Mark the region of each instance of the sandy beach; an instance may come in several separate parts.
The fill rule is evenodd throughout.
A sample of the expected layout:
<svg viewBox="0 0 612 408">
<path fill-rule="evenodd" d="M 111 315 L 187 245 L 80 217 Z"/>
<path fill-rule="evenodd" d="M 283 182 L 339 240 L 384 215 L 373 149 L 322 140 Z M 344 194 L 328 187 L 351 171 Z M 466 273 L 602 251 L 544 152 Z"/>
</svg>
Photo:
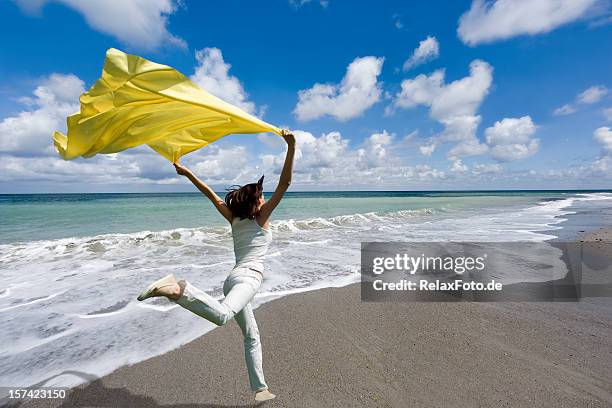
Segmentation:
<svg viewBox="0 0 612 408">
<path fill-rule="evenodd" d="M 392 407 L 420 406 L 597 407 L 612 406 L 612 302 L 610 298 L 585 298 L 581 302 L 539 303 L 370 303 L 361 301 L 359 283 L 341 288 L 333 288 L 289 296 L 263 305 L 256 310 L 262 336 L 266 374 L 271 389 L 279 397 L 268 406 L 291 407 Z M 72 390 L 64 401 L 39 401 L 24 403 L 23 407 L 228 407 L 253 405 L 243 361 L 241 335 L 235 323 L 217 329 L 176 350 L 134 365 L 121 368 L 109 375 Z M 583 240 L 610 240 L 610 232 L 599 231 Z"/>
</svg>

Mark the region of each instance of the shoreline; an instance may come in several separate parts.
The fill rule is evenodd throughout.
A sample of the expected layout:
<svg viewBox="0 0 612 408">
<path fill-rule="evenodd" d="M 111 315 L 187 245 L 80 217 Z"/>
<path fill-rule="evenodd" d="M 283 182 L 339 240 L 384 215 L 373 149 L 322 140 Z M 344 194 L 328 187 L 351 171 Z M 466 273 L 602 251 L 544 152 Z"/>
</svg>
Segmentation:
<svg viewBox="0 0 612 408">
<path fill-rule="evenodd" d="M 426 406 L 532 406 L 555 407 L 611 407 L 612 400 L 612 298 L 585 298 L 578 302 L 473 303 L 465 302 L 426 302 L 381 303 L 361 301 L 358 283 L 338 288 L 328 288 L 290 295 L 263 304 L 255 310 L 262 336 L 266 375 L 272 391 L 279 396 L 269 406 L 332 407 L 350 406 L 387 407 Z M 65 400 L 28 401 L 18 406 L 27 407 L 111 406 L 116 407 L 207 407 L 254 406 L 244 365 L 241 334 L 234 323 L 215 329 L 175 350 L 132 365 L 119 368 L 110 374 L 72 389 Z M 581 238 L 597 249 L 601 242 L 612 242 L 612 228 L 585 233 Z"/>
</svg>

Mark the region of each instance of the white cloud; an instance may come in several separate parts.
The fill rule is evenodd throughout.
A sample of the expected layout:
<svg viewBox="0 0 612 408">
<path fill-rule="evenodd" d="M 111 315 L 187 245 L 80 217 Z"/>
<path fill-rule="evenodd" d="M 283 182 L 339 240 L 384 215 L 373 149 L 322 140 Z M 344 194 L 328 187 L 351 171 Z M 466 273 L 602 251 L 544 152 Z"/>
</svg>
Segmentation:
<svg viewBox="0 0 612 408">
<path fill-rule="evenodd" d="M 422 155 L 427 156 L 431 156 L 435 150 L 437 146 L 435 143 L 430 143 L 432 144 L 426 144 L 419 146 L 419 150 Z"/>
<path fill-rule="evenodd" d="M 247 150 L 245 146 L 233 146 L 226 148 L 221 148 L 215 145 L 211 145 L 202 150 L 200 155 L 196 158 L 192 159 L 192 167 L 196 174 L 200 174 L 205 181 L 209 183 L 235 183 L 247 175 L 254 179 L 256 172 L 247 165 L 250 158 Z"/>
<path fill-rule="evenodd" d="M 68 161 L 63 160 L 57 156 L 19 156 L 8 154 L 0 156 L 0 181 L 9 182 L 47 182 L 50 186 L 66 184 L 107 185 L 129 184 L 133 183 L 146 184 L 165 184 L 176 182 L 176 174 L 173 168 L 167 161 L 147 147 L 143 146 L 118 154 L 98 155 L 92 158 L 84 159 L 80 158 Z"/>
<path fill-rule="evenodd" d="M 533 35 L 549 32 L 560 26 L 564 25 L 583 17 L 592 6 L 596 4 L 597 0 L 498 0 L 494 1 L 482 0 L 473 0 L 470 9 L 460 17 L 457 31 L 460 38 L 464 43 L 472 46 L 482 43 L 488 43 L 521 35 Z"/>
<path fill-rule="evenodd" d="M 389 148 L 394 137 L 384 129 L 382 133 L 375 133 L 365 140 L 363 148 L 358 149 L 358 165 L 362 168 L 368 168 L 379 167 L 385 164 L 389 158 Z"/>
<path fill-rule="evenodd" d="M 462 156 L 484 154 L 487 150 L 487 146 L 479 142 L 476 136 L 476 131 L 481 119 L 476 113 L 480 105 L 488 93 L 492 83 L 492 74 L 493 68 L 486 62 L 479 60 L 474 60 L 470 65 L 470 75 L 447 84 L 444 82 L 445 73 L 442 69 L 435 71 L 429 75 L 421 74 L 414 78 L 402 81 L 400 92 L 396 94 L 392 106 L 396 108 L 411 108 L 418 105 L 424 105 L 430 107 L 430 116 L 445 126 L 444 130 L 431 140 L 435 142 L 452 142 L 456 144 L 447 156 L 453 161 Z M 424 154 L 431 154 L 433 142 L 420 151 Z"/>
<path fill-rule="evenodd" d="M 394 103 L 395 107 L 410 108 L 419 104 L 431 107 L 430 113 L 433 118 L 440 121 L 459 116 L 469 116 L 474 115 L 490 88 L 492 81 L 492 67 L 486 62 L 479 60 L 474 60 L 470 65 L 470 75 L 447 84 L 444 83 L 445 72 L 441 69 L 436 71 L 429 75 L 422 74 L 412 79 L 401 81 L 401 91 L 396 96 Z"/>
<path fill-rule="evenodd" d="M 356 162 L 350 163 L 348 148 L 348 140 L 343 138 L 339 132 L 335 131 L 323 134 L 317 138 L 312 133 L 300 130 L 293 130 L 296 140 L 296 146 L 294 172 L 298 181 L 305 182 L 309 182 L 320 177 L 324 174 L 328 174 L 329 180 L 321 180 L 325 183 L 332 182 L 336 179 L 335 170 L 343 170 L 348 165 L 355 166 Z M 268 173 L 280 174 L 281 169 L 284 161 L 285 153 L 280 154 L 265 154 L 261 156 L 262 165 L 264 170 Z"/>
<path fill-rule="evenodd" d="M 184 183 L 170 163 L 146 146 L 141 146 L 116 154 L 100 154 L 88 159 L 78 158 L 74 160 L 66 161 L 56 156 L 45 156 L 29 157 L 0 154 L 0 182 L 46 182 L 52 186 L 56 184 L 116 185 L 153 184 L 159 185 Z M 215 144 L 192 153 L 182 158 L 182 162 L 194 171 L 206 182 L 213 185 L 225 184 L 226 185 L 252 182 L 261 171 L 256 166 L 257 160 L 250 155 L 248 149 L 243 146 L 233 146 L 221 147 Z"/>
<path fill-rule="evenodd" d="M 255 104 L 248 100 L 248 96 L 238 78 L 229 74 L 231 65 L 225 62 L 221 51 L 217 48 L 205 48 L 196 52 L 196 58 L 198 62 L 194 74 L 189 78 L 195 83 L 203 89 L 210 93 L 227 102 L 240 107 L 250 114 L 255 113 Z"/>
<path fill-rule="evenodd" d="M 4 118 L 0 123 L 0 152 L 9 153 L 16 155 L 36 156 L 54 154 L 52 134 L 55 129 L 66 130 L 66 117 L 78 111 L 79 107 L 78 101 L 80 95 L 84 90 L 84 82 L 73 74 L 66 75 L 55 73 L 41 80 L 39 84 L 33 92 L 33 96 L 24 97 L 19 100 L 29 108 L 14 116 Z"/>
<path fill-rule="evenodd" d="M 473 140 L 464 141 L 456 145 L 447 153 L 447 157 L 451 160 L 455 160 L 459 157 L 482 155 L 488 151 L 488 147 L 484 144 L 480 143 L 475 137 Z"/>
<path fill-rule="evenodd" d="M 520 118 L 504 118 L 485 130 L 485 135 L 487 143 L 490 147 L 491 156 L 500 161 L 512 161 L 522 159 L 530 156 L 536 153 L 539 148 L 539 139 L 533 139 L 532 137 L 536 131 L 536 127 L 532 120 L 529 116 L 524 116 Z"/>
<path fill-rule="evenodd" d="M 81 182 L 85 180 L 89 183 L 113 183 L 119 180 L 125 180 L 137 175 L 138 169 L 136 165 L 126 166 L 119 166 L 112 162 L 108 156 L 100 160 L 76 161 L 65 161 L 55 157 L 18 157 L 7 155 L 0 155 L 0 181 L 10 182 L 15 181 L 21 183 L 31 181 L 43 181 L 55 183 L 68 183 Z"/>
<path fill-rule="evenodd" d="M 296 154 L 302 164 L 302 169 L 312 169 L 322 167 L 333 167 L 339 157 L 346 152 L 348 145 L 348 141 L 341 136 L 340 132 L 335 131 L 324 134 L 318 138 L 314 137 L 311 133 L 302 131 L 293 132 L 296 137 L 298 153 Z"/>
<path fill-rule="evenodd" d="M 609 127 L 600 127 L 594 131 L 594 136 L 595 140 L 601 144 L 604 150 L 608 153 L 612 153 L 612 129 Z"/>
<path fill-rule="evenodd" d="M 282 137 L 279 137 L 278 135 L 270 133 L 261 133 L 257 135 L 257 139 L 261 142 L 268 148 L 273 150 L 277 150 L 285 146 L 285 142 Z"/>
<path fill-rule="evenodd" d="M 439 54 L 439 44 L 436 38 L 437 37 L 429 36 L 424 40 L 420 41 L 419 46 L 415 49 L 410 57 L 404 62 L 403 66 L 403 70 L 406 71 L 412 68 L 438 58 Z"/>
<path fill-rule="evenodd" d="M 463 163 L 461 159 L 456 159 L 453 163 L 450 169 L 451 173 L 464 173 L 468 171 L 468 166 Z"/>
<path fill-rule="evenodd" d="M 355 148 L 349 147 L 349 141 L 336 131 L 325 133 L 317 137 L 308 132 L 300 130 L 295 130 L 296 142 L 296 155 L 294 169 L 294 182 L 301 187 L 315 185 L 320 187 L 327 186 L 333 186 L 344 188 L 351 186 L 395 186 L 404 185 L 408 182 L 415 182 L 441 177 L 444 173 L 428 166 L 416 168 L 405 164 L 402 158 L 395 155 L 401 148 L 403 141 L 396 142 L 394 136 L 386 131 L 376 132 L 365 139 L 363 143 Z M 278 174 L 283 164 L 285 153 L 277 154 L 268 154 L 261 156 L 263 168 L 267 174 Z"/>
<path fill-rule="evenodd" d="M 416 175 L 421 179 L 442 179 L 446 178 L 446 173 L 437 169 L 433 168 L 428 165 L 415 165 Z"/>
<path fill-rule="evenodd" d="M 431 106 L 436 96 L 440 94 L 444 86 L 444 70 L 440 69 L 429 75 L 421 74 L 413 79 L 409 79 L 401 81 L 401 91 L 396 95 L 393 103 L 395 107 L 404 108 L 411 108 L 421 104 L 422 105 Z"/>
<path fill-rule="evenodd" d="M 168 17 L 176 11 L 180 2 L 173 0 L 125 0 L 121 1 L 111 0 L 15 0 L 23 11 L 30 14 L 38 14 L 47 3 L 59 3 L 75 10 L 81 14 L 92 28 L 100 32 L 111 35 L 128 46 L 148 50 L 152 50 L 166 44 L 185 48 L 186 44 L 184 40 L 170 33 L 167 28 L 168 22 Z"/>
<path fill-rule="evenodd" d="M 604 156 L 596 159 L 592 164 L 589 169 L 596 174 L 601 174 L 608 175 L 612 174 L 612 156 Z"/>
<path fill-rule="evenodd" d="M 569 115 L 577 111 L 579 108 L 575 105 L 581 104 L 583 105 L 588 104 L 593 104 L 598 102 L 604 97 L 608 94 L 609 90 L 605 86 L 601 85 L 596 85 L 588 88 L 583 91 L 577 95 L 575 99 L 575 103 L 570 104 L 566 104 L 554 110 L 553 114 L 557 116 Z"/>
<path fill-rule="evenodd" d="M 475 164 L 472 169 L 472 173 L 475 175 L 497 173 L 501 172 L 503 168 L 500 164 L 494 163 L 496 164 Z"/>
<path fill-rule="evenodd" d="M 368 57 L 356 58 L 347 68 L 346 73 L 340 84 L 326 84 L 316 83 L 312 88 L 299 91 L 298 96 L 299 100 L 293 112 L 299 121 L 304 121 L 315 119 L 327 115 L 331 116 L 341 121 L 345 121 L 360 116 L 369 108 L 381 99 L 382 88 L 378 80 L 385 58 Z"/>
<path fill-rule="evenodd" d="M 597 86 L 592 86 L 588 88 L 582 92 L 577 96 L 577 102 L 584 104 L 591 104 L 599 102 L 603 97 L 607 95 L 608 90 L 605 86 L 599 85 Z"/>
<path fill-rule="evenodd" d="M 554 110 L 553 114 L 557 116 L 562 116 L 571 114 L 575 112 L 576 112 L 576 108 L 571 104 L 566 104 Z"/>
</svg>

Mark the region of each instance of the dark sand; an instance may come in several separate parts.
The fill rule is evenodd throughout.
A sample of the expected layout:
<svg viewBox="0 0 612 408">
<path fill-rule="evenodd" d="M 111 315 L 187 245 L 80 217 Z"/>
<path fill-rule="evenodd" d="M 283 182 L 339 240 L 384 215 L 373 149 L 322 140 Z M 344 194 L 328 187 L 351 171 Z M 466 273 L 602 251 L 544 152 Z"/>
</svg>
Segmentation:
<svg viewBox="0 0 612 408">
<path fill-rule="evenodd" d="M 587 298 L 580 302 L 541 303 L 367 303 L 361 301 L 359 284 L 289 296 L 266 304 L 256 310 L 264 349 L 264 365 L 268 384 L 278 397 L 266 406 L 291 407 L 612 407 L 612 298 Z M 233 321 L 174 351 L 131 366 L 121 368 L 107 376 L 72 390 L 64 401 L 26 403 L 21 406 L 161 407 L 210 407 L 253 406 L 243 356 L 241 333 Z M 609 239 L 610 235 L 599 232 L 597 238 Z"/>
</svg>

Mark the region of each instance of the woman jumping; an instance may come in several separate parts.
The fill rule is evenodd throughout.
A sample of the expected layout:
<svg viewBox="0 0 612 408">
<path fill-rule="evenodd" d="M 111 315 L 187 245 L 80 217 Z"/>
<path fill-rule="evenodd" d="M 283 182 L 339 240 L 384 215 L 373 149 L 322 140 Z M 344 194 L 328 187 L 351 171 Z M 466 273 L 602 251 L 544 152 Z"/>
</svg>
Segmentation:
<svg viewBox="0 0 612 408">
<path fill-rule="evenodd" d="M 245 356 L 251 390 L 255 392 L 255 400 L 262 401 L 273 399 L 275 395 L 270 392 L 264 378 L 262 362 L 262 352 L 259 332 L 250 303 L 262 284 L 264 267 L 263 262 L 272 238 L 269 226 L 269 218 L 291 183 L 292 171 L 295 148 L 295 138 L 291 132 L 283 130 L 282 135 L 288 146 L 286 157 L 277 188 L 269 200 L 265 201 L 263 195 L 263 175 L 257 183 L 248 184 L 230 191 L 223 200 L 208 186 L 200 180 L 187 168 L 177 163 L 173 164 L 178 174 L 185 176 L 205 195 L 210 199 L 220 213 L 230 222 L 231 226 L 236 264 L 224 283 L 223 288 L 225 298 L 220 302 L 184 280 L 178 280 L 171 274 L 149 285 L 138 297 L 139 301 L 152 297 L 163 296 L 185 308 L 219 326 L 224 325 L 234 317 L 244 336 Z"/>
</svg>

